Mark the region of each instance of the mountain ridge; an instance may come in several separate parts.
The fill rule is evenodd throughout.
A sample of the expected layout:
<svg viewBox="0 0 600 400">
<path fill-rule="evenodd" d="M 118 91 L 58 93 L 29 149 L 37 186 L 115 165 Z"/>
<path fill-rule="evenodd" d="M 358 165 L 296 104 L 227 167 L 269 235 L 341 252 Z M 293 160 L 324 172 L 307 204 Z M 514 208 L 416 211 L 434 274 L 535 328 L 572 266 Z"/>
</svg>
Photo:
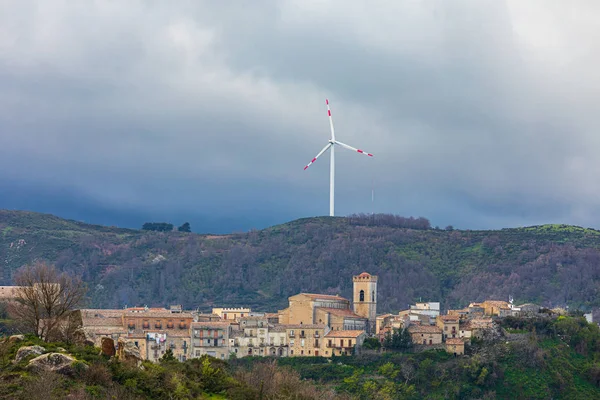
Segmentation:
<svg viewBox="0 0 600 400">
<path fill-rule="evenodd" d="M 378 307 L 379 312 L 396 311 L 419 299 L 442 302 L 445 307 L 464 307 L 470 302 L 491 298 L 505 299 L 512 294 L 517 302 L 536 302 L 545 305 L 568 305 L 585 309 L 599 307 L 600 277 L 600 231 L 576 226 L 552 224 L 496 230 L 432 230 L 427 220 L 389 216 L 366 216 L 305 218 L 259 230 L 221 235 L 172 232 L 160 233 L 90 224 L 27 211 L 0 210 L 0 284 L 10 284 L 12 275 L 22 265 L 40 258 L 54 263 L 61 269 L 80 274 L 90 285 L 91 307 L 119 307 L 137 304 L 160 305 L 175 303 L 207 310 L 213 305 L 248 305 L 268 312 L 285 307 L 288 296 L 304 291 L 351 296 L 352 275 L 367 271 L 380 276 Z M 421 229 L 402 228 L 402 224 L 415 225 Z"/>
</svg>

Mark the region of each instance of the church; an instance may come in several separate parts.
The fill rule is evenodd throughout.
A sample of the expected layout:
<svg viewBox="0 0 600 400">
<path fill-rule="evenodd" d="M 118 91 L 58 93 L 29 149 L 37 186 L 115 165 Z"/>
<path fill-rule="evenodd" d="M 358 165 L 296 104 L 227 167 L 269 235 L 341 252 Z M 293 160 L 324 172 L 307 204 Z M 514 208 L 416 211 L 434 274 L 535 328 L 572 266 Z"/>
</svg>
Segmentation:
<svg viewBox="0 0 600 400">
<path fill-rule="evenodd" d="M 353 330 L 365 330 L 368 334 L 375 333 L 377 290 L 377 276 L 365 272 L 353 277 L 353 304 L 347 299 L 337 295 L 331 295 L 302 293 L 289 297 L 289 306 L 285 309 L 278 312 L 280 324 L 311 325 L 315 324 L 328 326 L 332 331 Z"/>
</svg>

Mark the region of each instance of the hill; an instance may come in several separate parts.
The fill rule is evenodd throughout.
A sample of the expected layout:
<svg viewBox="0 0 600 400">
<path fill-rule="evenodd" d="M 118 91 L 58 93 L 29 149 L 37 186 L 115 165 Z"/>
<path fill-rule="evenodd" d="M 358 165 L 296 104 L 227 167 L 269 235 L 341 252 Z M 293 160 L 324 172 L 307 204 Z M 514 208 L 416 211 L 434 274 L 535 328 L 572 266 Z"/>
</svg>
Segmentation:
<svg viewBox="0 0 600 400">
<path fill-rule="evenodd" d="M 175 232 L 151 232 L 90 225 L 38 213 L 0 210 L 0 284 L 10 284 L 13 273 L 19 267 L 36 259 L 44 259 L 54 263 L 61 269 L 81 274 L 90 286 L 91 305 L 97 307 L 121 307 L 125 305 L 156 305 L 179 304 L 206 309 L 215 304 L 235 306 L 248 305 L 259 310 L 275 310 L 286 305 L 288 296 L 305 291 L 351 296 L 352 275 L 365 271 L 379 275 L 378 311 L 396 311 L 419 299 L 443 302 L 446 307 L 463 306 L 486 298 L 507 299 L 511 294 L 517 302 L 534 302 L 546 305 L 566 305 L 586 309 L 600 306 L 600 231 L 565 225 L 548 225 L 490 231 L 468 231 L 431 229 L 427 220 L 387 216 L 339 218 L 314 218 L 298 220 L 259 231 L 227 235 L 203 235 Z"/>
</svg>

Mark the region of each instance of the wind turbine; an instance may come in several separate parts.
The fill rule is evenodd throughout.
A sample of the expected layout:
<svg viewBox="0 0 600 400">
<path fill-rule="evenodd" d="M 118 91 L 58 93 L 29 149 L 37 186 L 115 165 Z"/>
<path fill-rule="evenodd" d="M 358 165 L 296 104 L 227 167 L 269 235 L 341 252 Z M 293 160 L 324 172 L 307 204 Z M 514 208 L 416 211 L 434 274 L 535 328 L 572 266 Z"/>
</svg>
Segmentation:
<svg viewBox="0 0 600 400">
<path fill-rule="evenodd" d="M 330 126 L 331 133 L 331 137 L 328 144 L 304 167 L 304 171 L 311 165 L 324 153 L 328 150 L 330 150 L 330 216 L 334 216 L 334 205 L 335 183 L 335 145 L 338 145 L 344 148 L 372 157 L 373 155 L 362 150 L 353 147 L 338 141 L 335 138 L 335 133 L 328 99 L 326 99 L 326 103 L 327 107 Z"/>
</svg>

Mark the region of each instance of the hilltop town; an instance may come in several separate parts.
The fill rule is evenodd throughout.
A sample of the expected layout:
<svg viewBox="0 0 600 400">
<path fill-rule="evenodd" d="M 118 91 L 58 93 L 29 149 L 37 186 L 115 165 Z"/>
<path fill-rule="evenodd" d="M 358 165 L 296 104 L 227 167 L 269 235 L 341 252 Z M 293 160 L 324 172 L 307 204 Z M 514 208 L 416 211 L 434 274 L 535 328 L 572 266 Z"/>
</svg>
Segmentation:
<svg viewBox="0 0 600 400">
<path fill-rule="evenodd" d="M 419 302 L 397 313 L 377 315 L 377 276 L 364 272 L 353 277 L 353 301 L 337 295 L 302 293 L 289 297 L 287 308 L 273 312 L 256 312 L 249 308 L 213 308 L 211 313 L 183 310 L 180 305 L 168 308 L 127 307 L 123 309 L 80 309 L 75 312 L 82 339 L 103 349 L 108 355 L 122 350 L 141 360 L 159 361 L 169 349 L 175 358 L 181 361 L 206 355 L 222 360 L 250 356 L 299 357 L 321 356 L 326 357 L 360 354 L 366 338 L 375 338 L 385 347 L 386 338 L 403 330 L 408 331 L 413 346 L 418 350 L 441 348 L 455 355 L 463 355 L 472 338 L 482 338 L 486 331 L 494 331 L 494 319 L 540 313 L 540 307 L 532 304 L 517 306 L 505 301 L 493 300 L 470 304 L 462 309 L 449 310 L 442 315 L 439 302 Z M 16 287 L 0 287 L 0 296 L 9 298 L 14 295 Z"/>
</svg>

